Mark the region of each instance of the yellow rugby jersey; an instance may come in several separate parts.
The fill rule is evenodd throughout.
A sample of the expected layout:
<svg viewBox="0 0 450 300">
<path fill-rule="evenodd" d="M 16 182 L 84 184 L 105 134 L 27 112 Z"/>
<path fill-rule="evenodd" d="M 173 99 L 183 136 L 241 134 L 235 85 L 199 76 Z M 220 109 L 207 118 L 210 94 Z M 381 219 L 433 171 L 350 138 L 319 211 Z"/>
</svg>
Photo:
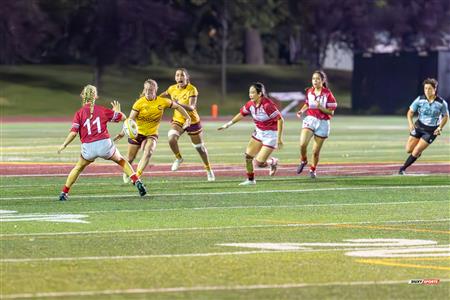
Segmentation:
<svg viewBox="0 0 450 300">
<path fill-rule="evenodd" d="M 136 101 L 133 106 L 132 109 L 138 112 L 138 114 L 136 118 L 136 122 L 138 126 L 138 133 L 145 136 L 153 135 L 157 135 L 161 120 L 165 109 L 172 107 L 172 101 L 166 98 L 161 97 L 157 96 L 154 100 L 149 100 L 144 96 Z"/>
<path fill-rule="evenodd" d="M 166 91 L 167 94 L 169 94 L 172 100 L 184 105 L 189 105 L 189 98 L 192 96 L 198 96 L 198 92 L 195 86 L 189 83 L 185 88 L 179 88 L 177 84 L 170 86 Z M 187 112 L 191 118 L 191 124 L 195 124 L 200 122 L 200 118 L 196 110 L 192 111 L 187 111 Z M 185 119 L 179 111 L 175 110 L 173 116 L 172 120 L 180 123 L 184 125 Z"/>
</svg>

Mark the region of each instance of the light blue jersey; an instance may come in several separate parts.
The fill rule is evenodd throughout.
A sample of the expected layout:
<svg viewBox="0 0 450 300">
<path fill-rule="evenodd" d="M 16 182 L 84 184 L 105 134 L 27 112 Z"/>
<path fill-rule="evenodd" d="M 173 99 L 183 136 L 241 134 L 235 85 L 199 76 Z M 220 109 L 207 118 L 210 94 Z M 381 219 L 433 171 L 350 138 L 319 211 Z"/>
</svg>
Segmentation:
<svg viewBox="0 0 450 300">
<path fill-rule="evenodd" d="M 427 100 L 426 96 L 423 95 L 416 98 L 410 106 L 410 109 L 415 112 L 418 112 L 418 118 L 421 123 L 427 126 L 433 127 L 434 126 L 438 126 L 442 117 L 449 114 L 448 105 L 446 101 L 441 98 L 442 97 L 437 96 L 433 102 L 431 103 Z"/>
</svg>

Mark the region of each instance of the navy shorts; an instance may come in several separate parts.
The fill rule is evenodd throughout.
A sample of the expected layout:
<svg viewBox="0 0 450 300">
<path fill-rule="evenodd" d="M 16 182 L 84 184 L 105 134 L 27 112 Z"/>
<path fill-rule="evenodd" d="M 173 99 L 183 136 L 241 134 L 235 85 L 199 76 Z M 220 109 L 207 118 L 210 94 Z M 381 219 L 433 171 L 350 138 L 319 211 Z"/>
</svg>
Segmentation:
<svg viewBox="0 0 450 300">
<path fill-rule="evenodd" d="M 434 135 L 434 132 L 438 126 L 429 126 L 425 125 L 419 121 L 416 121 L 415 126 L 415 130 L 409 134 L 411 135 L 411 136 L 422 139 L 428 143 L 429 144 L 434 143 L 432 142 L 436 139 L 437 135 Z"/>
</svg>

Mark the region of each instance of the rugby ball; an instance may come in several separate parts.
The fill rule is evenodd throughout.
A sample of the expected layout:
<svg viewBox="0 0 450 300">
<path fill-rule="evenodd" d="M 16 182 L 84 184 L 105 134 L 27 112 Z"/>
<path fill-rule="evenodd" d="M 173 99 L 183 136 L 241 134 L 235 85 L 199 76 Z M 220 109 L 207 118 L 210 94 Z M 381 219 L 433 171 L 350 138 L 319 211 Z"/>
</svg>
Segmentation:
<svg viewBox="0 0 450 300">
<path fill-rule="evenodd" d="M 131 119 L 127 118 L 124 122 L 123 126 L 123 130 L 128 137 L 132 139 L 134 139 L 137 137 L 138 133 L 138 127 L 135 121 Z"/>
</svg>

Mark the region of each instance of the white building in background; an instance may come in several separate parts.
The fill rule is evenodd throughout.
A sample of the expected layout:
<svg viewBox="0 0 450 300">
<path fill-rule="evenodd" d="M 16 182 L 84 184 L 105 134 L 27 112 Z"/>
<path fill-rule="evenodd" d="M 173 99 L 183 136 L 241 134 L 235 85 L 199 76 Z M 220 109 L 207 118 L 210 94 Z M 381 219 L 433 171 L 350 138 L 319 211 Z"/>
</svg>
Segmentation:
<svg viewBox="0 0 450 300">
<path fill-rule="evenodd" d="M 333 69 L 349 71 L 353 71 L 353 54 L 352 50 L 339 48 L 334 45 L 330 44 L 327 49 L 325 58 L 324 63 L 324 69 Z"/>
</svg>

